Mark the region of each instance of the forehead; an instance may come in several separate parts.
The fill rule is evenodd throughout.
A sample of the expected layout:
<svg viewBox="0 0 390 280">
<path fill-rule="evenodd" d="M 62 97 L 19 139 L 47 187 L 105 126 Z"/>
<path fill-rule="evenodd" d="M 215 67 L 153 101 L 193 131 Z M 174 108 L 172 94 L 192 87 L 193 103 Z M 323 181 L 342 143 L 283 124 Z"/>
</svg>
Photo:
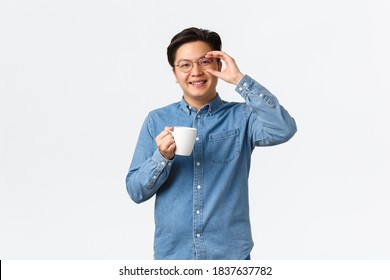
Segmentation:
<svg viewBox="0 0 390 280">
<path fill-rule="evenodd" d="M 186 59 L 187 60 L 196 60 L 202 58 L 208 52 L 212 50 L 210 46 L 206 43 L 201 41 L 194 41 L 196 42 L 192 42 L 186 43 L 179 47 L 176 52 L 175 60 L 177 61 Z"/>
</svg>

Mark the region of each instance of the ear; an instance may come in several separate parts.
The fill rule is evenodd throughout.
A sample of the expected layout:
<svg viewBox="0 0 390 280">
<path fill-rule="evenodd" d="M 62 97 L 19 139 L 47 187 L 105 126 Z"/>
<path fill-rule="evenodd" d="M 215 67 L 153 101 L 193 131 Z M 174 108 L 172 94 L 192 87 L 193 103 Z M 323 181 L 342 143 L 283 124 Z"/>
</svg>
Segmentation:
<svg viewBox="0 0 390 280">
<path fill-rule="evenodd" d="M 175 82 L 178 83 L 178 79 L 177 81 L 176 75 L 175 68 L 172 68 L 172 72 L 175 78 Z"/>
</svg>

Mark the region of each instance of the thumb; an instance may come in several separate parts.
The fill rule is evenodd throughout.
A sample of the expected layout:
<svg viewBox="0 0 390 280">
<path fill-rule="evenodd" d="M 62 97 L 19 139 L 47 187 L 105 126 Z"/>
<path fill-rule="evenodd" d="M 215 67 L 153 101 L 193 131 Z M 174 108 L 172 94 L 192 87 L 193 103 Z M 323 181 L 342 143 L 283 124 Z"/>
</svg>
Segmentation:
<svg viewBox="0 0 390 280">
<path fill-rule="evenodd" d="M 222 76 L 221 72 L 219 71 L 218 71 L 211 69 L 207 69 L 206 71 L 214 76 L 217 76 L 215 77 L 221 78 Z"/>
</svg>

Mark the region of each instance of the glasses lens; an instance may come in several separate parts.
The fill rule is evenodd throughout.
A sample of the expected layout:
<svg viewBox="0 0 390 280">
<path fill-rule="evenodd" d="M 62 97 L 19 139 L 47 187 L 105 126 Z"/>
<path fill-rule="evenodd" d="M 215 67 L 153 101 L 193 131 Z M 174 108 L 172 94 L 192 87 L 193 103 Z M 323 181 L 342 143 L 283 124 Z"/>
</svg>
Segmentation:
<svg viewBox="0 0 390 280">
<path fill-rule="evenodd" d="M 191 71 L 193 66 L 193 62 L 189 60 L 182 60 L 178 65 L 181 71 L 187 73 Z M 211 65 L 213 61 L 213 59 L 206 58 L 202 58 L 198 61 L 198 65 L 203 69 L 209 68 Z"/>
<path fill-rule="evenodd" d="M 200 59 L 198 63 L 199 63 L 199 64 L 202 68 L 206 68 L 210 66 L 213 60 L 208 58 L 204 58 Z"/>
<path fill-rule="evenodd" d="M 184 60 L 180 62 L 179 65 L 180 70 L 184 72 L 188 72 L 190 71 L 192 67 L 192 62 L 190 61 Z"/>
</svg>

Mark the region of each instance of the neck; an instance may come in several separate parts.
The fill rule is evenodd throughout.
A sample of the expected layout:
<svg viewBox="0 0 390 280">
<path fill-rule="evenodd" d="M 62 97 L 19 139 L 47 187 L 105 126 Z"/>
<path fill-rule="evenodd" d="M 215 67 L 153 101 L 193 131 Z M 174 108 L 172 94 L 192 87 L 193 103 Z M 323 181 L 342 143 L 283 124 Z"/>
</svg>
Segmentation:
<svg viewBox="0 0 390 280">
<path fill-rule="evenodd" d="M 215 93 L 212 97 L 201 99 L 194 98 L 190 98 L 186 96 L 184 96 L 184 100 L 192 107 L 196 109 L 197 111 L 207 104 L 211 102 L 217 95 L 217 93 Z"/>
</svg>

